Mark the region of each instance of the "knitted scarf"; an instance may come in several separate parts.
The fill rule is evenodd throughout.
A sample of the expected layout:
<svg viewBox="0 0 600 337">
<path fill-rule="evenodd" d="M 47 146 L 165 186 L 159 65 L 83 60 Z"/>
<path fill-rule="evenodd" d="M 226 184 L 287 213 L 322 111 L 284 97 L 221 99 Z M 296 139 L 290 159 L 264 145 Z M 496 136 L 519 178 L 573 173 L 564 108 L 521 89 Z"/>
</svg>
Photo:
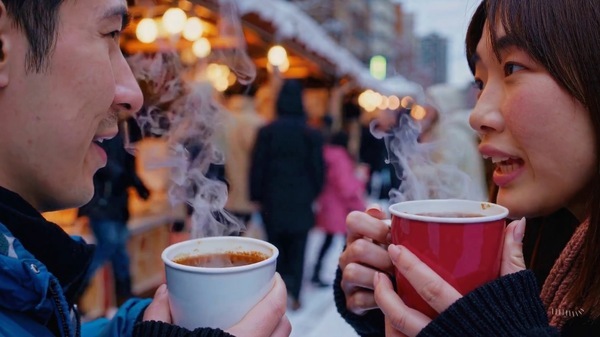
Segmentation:
<svg viewBox="0 0 600 337">
<path fill-rule="evenodd" d="M 555 263 L 552 268 L 549 275 L 544 283 L 541 293 L 541 298 L 547 311 L 548 317 L 551 325 L 560 329 L 564 325 L 566 321 L 583 313 L 581 308 L 577 308 L 575 303 L 570 303 L 566 297 L 568 291 L 571 287 L 572 283 L 579 273 L 581 266 L 581 254 L 583 243 L 588 227 L 588 221 L 586 221 L 578 227 Z"/>
</svg>

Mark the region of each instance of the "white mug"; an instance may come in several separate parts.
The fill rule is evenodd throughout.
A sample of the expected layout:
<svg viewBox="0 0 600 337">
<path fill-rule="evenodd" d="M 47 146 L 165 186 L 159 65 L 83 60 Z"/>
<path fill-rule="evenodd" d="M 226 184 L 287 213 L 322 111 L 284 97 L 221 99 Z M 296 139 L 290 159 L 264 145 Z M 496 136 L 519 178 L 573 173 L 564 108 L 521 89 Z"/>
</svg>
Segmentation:
<svg viewBox="0 0 600 337">
<path fill-rule="evenodd" d="M 169 302 L 173 323 L 191 330 L 200 327 L 208 327 L 225 329 L 231 327 L 242 319 L 250 309 L 256 305 L 271 289 L 276 268 L 276 262 L 279 252 L 275 246 L 267 242 L 253 238 L 225 236 L 189 240 L 171 245 L 164 250 L 161 256 L 165 266 L 166 278 L 169 296 Z M 198 267 L 179 264 L 172 260 L 188 256 L 225 253 L 227 252 L 257 252 L 267 256 L 265 260 L 243 266 L 225 267 Z"/>
</svg>

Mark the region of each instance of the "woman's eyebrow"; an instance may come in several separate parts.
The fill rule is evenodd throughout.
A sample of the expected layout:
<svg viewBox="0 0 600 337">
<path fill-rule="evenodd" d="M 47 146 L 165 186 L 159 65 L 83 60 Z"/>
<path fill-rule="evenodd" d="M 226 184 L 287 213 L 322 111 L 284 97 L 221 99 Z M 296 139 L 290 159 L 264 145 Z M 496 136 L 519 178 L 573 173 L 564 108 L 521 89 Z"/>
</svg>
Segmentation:
<svg viewBox="0 0 600 337">
<path fill-rule="evenodd" d="M 469 63 L 472 67 L 476 66 L 474 65 L 481 60 L 481 58 L 477 52 L 474 52 L 469 59 Z"/>
<path fill-rule="evenodd" d="M 504 52 L 508 49 L 519 47 L 519 45 L 516 40 L 512 37 L 508 35 L 504 35 L 496 40 L 493 45 L 496 50 L 498 54 L 500 54 Z"/>
</svg>

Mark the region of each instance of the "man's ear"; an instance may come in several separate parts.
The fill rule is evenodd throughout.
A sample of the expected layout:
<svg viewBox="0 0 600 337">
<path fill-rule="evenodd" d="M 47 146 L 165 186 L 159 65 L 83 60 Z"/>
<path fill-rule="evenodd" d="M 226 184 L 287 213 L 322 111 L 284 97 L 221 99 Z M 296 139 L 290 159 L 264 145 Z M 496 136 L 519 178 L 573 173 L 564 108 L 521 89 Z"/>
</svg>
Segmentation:
<svg viewBox="0 0 600 337">
<path fill-rule="evenodd" d="M 10 47 L 10 42 L 9 35 L 11 28 L 11 20 L 8 16 L 4 2 L 0 0 L 0 89 L 1 89 L 7 86 L 9 81 L 9 69 L 8 62 Z"/>
</svg>

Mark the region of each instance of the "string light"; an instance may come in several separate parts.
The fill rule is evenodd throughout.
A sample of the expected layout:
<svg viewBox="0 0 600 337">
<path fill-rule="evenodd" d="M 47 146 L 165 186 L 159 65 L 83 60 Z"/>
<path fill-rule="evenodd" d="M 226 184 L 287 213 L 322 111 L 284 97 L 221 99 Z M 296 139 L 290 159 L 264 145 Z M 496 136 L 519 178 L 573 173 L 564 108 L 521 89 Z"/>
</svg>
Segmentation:
<svg viewBox="0 0 600 337">
<path fill-rule="evenodd" d="M 158 35 L 158 28 L 156 23 L 153 19 L 149 18 L 143 18 L 138 24 L 136 28 L 136 36 L 138 40 L 144 43 L 151 43 L 155 41 Z"/>
<path fill-rule="evenodd" d="M 280 45 L 276 45 L 272 47 L 271 47 L 268 53 L 267 57 L 270 64 L 274 66 L 278 67 L 282 65 L 286 62 L 287 58 L 287 53 L 285 49 L 281 46 Z"/>
<path fill-rule="evenodd" d="M 183 37 L 189 41 L 195 41 L 199 39 L 202 35 L 203 31 L 203 28 L 202 23 L 200 19 L 196 17 L 192 17 L 188 18 L 185 24 L 183 31 Z"/>
<path fill-rule="evenodd" d="M 192 46 L 192 50 L 195 56 L 199 58 L 204 58 L 208 56 L 211 52 L 211 46 L 209 41 L 205 38 L 200 38 L 194 42 Z"/>
<path fill-rule="evenodd" d="M 162 19 L 163 25 L 167 31 L 171 34 L 178 34 L 182 32 L 187 20 L 187 16 L 183 10 L 179 8 L 169 8 L 163 15 Z"/>
</svg>

